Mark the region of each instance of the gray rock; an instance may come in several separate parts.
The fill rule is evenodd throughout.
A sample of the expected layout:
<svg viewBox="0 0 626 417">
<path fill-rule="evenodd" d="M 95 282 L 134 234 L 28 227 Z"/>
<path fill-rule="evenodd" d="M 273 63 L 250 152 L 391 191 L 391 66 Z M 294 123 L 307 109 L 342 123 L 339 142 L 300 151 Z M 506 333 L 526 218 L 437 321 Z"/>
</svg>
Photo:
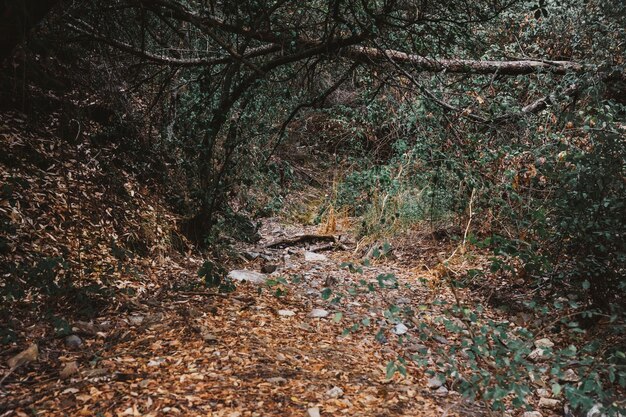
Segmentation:
<svg viewBox="0 0 626 417">
<path fill-rule="evenodd" d="M 539 401 L 538 406 L 542 408 L 548 408 L 555 409 L 559 408 L 560 404 L 560 401 L 555 399 L 547 398 L 543 398 L 542 396 Z"/>
<path fill-rule="evenodd" d="M 276 384 L 283 384 L 287 382 L 287 379 L 286 379 L 282 377 L 274 377 L 270 378 L 267 378 L 266 380 L 271 383 Z"/>
<path fill-rule="evenodd" d="M 330 313 L 326 310 L 322 309 L 315 308 L 317 309 L 313 309 L 309 314 L 309 317 L 316 318 L 323 318 L 328 316 L 329 314 Z"/>
<path fill-rule="evenodd" d="M 295 316 L 296 314 L 294 311 L 290 310 L 278 310 L 278 315 L 286 317 Z"/>
<path fill-rule="evenodd" d="M 304 253 L 304 257 L 305 261 L 310 262 L 320 262 L 327 261 L 328 259 L 325 255 L 321 254 L 314 253 L 314 252 L 307 251 Z"/>
<path fill-rule="evenodd" d="M 551 396 L 549 391 L 547 389 L 541 388 L 536 390 L 537 395 L 541 398 L 548 398 Z"/>
<path fill-rule="evenodd" d="M 522 417 L 543 417 L 541 413 L 537 411 L 528 411 L 523 413 Z"/>
<path fill-rule="evenodd" d="M 344 391 L 340 387 L 334 386 L 334 387 L 330 389 L 326 392 L 326 396 L 329 398 L 339 398 L 343 396 L 344 395 Z"/>
<path fill-rule="evenodd" d="M 239 282 L 246 281 L 255 284 L 261 284 L 265 283 L 267 279 L 267 275 L 253 271 L 245 270 L 234 270 L 229 272 L 228 277 L 235 281 L 241 281 Z"/>
<path fill-rule="evenodd" d="M 551 348 L 554 347 L 554 344 L 550 339 L 546 338 L 541 338 L 543 339 L 539 339 L 534 342 L 535 347 L 539 349 Z"/>
<path fill-rule="evenodd" d="M 81 348 L 83 344 L 83 342 L 79 336 L 75 335 L 70 335 L 65 338 L 65 343 L 66 347 L 72 350 L 77 350 Z"/>
<path fill-rule="evenodd" d="M 436 377 L 429 378 L 427 384 L 428 388 L 431 389 L 437 389 L 443 386 L 443 385 L 445 381 L 441 380 L 439 377 L 435 376 Z"/>
<path fill-rule="evenodd" d="M 428 354 L 429 352 L 429 348 L 425 345 L 418 343 L 410 343 L 406 345 L 406 350 L 410 353 L 421 353 Z"/>
<path fill-rule="evenodd" d="M 528 359 L 532 361 L 544 360 L 549 358 L 549 356 L 545 353 L 543 349 L 539 348 L 538 348 L 534 350 L 528 355 Z"/>
<path fill-rule="evenodd" d="M 449 341 L 445 338 L 441 336 L 437 335 L 433 336 L 433 339 L 438 342 L 445 345 L 449 344 Z"/>
<path fill-rule="evenodd" d="M 259 253 L 251 251 L 246 251 L 248 252 L 244 252 L 243 255 L 247 260 L 253 260 L 257 259 L 260 255 Z"/>
<path fill-rule="evenodd" d="M 439 396 L 444 396 L 448 395 L 449 391 L 448 390 L 445 386 L 440 386 L 439 388 L 435 390 L 435 394 Z"/>
<path fill-rule="evenodd" d="M 407 333 L 408 331 L 408 330 L 407 326 L 402 323 L 397 323 L 393 330 L 393 332 L 397 335 L 402 335 Z"/>
<path fill-rule="evenodd" d="M 567 382 L 577 382 L 581 379 L 580 378 L 573 369 L 567 369 L 564 373 L 559 379 L 562 381 Z"/>
<path fill-rule="evenodd" d="M 311 407 L 313 408 L 309 408 L 307 411 L 306 417 L 320 417 L 320 411 L 318 407 Z"/>
<path fill-rule="evenodd" d="M 144 317 L 140 315 L 134 315 L 129 317 L 129 323 L 134 326 L 138 326 L 142 324 L 144 321 Z"/>
<path fill-rule="evenodd" d="M 586 417 L 603 417 L 607 416 L 601 411 L 603 405 L 599 404 L 594 404 L 594 406 L 587 412 Z"/>
</svg>

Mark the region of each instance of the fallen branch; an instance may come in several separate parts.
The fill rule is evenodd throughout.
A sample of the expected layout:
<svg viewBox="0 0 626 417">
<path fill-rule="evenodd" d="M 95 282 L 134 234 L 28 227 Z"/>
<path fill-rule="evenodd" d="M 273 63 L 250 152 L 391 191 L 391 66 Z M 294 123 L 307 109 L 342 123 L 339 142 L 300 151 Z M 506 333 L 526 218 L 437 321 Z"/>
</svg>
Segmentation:
<svg viewBox="0 0 626 417">
<path fill-rule="evenodd" d="M 300 243 L 323 242 L 337 242 L 338 240 L 335 236 L 329 235 L 318 235 L 306 234 L 302 235 L 285 239 L 270 243 L 264 246 L 264 248 L 277 248 L 282 247 L 293 246 Z"/>
</svg>

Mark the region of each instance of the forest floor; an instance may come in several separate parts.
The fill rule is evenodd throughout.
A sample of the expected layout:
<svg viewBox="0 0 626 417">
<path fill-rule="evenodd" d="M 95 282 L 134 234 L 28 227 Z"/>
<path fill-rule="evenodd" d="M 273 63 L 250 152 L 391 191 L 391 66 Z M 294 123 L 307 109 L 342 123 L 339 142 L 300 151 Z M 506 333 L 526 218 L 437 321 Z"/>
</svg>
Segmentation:
<svg viewBox="0 0 626 417">
<path fill-rule="evenodd" d="M 486 411 L 477 404 L 465 403 L 451 385 L 433 386 L 424 370 L 408 362 L 406 377 L 396 373 L 389 381 L 386 376 L 386 363 L 449 341 L 443 327 L 440 335 L 424 342 L 410 338 L 415 323 L 406 323 L 405 343 L 394 343 L 399 336 L 390 331 L 375 339 L 376 328 L 385 321 L 383 311 L 391 305 L 414 307 L 437 297 L 450 297 L 446 290 L 433 285 L 435 277 L 426 270 L 433 256 L 448 254 L 454 249 L 450 242 L 423 241 L 404 246 L 413 252 L 394 251 L 394 256 L 375 261 L 357 274 L 341 267 L 342 262 L 355 262 L 355 254 L 348 238 L 336 246 L 317 244 L 313 241 L 290 242 L 289 237 L 318 234 L 317 230 L 270 219 L 264 223 L 261 233 L 264 238 L 255 245 L 241 248 L 252 260 L 242 261 L 241 269 L 257 271 L 264 265 L 278 268 L 261 284 L 238 282 L 236 292 L 219 294 L 210 291 L 163 288 L 148 289 L 140 299 L 131 299 L 90 322 L 77 322 L 72 326 L 80 341 L 58 338 L 39 348 L 39 360 L 10 375 L 0 389 L 0 415 L 46 415 L 151 416 L 164 415 L 269 416 L 361 415 L 376 416 L 400 415 L 414 416 L 481 415 Z M 336 303 L 319 295 L 325 288 L 344 293 L 360 282 L 377 283 L 378 275 L 393 273 L 398 280 L 398 288 L 358 293 Z M 367 318 L 370 326 L 362 326 L 346 335 L 344 330 Z M 429 310 L 420 320 L 436 321 L 437 310 Z M 191 275 L 199 268 L 201 260 L 188 259 Z M 267 246 L 282 239 L 287 241 L 277 249 Z M 417 277 L 431 279 L 427 285 Z"/>
</svg>

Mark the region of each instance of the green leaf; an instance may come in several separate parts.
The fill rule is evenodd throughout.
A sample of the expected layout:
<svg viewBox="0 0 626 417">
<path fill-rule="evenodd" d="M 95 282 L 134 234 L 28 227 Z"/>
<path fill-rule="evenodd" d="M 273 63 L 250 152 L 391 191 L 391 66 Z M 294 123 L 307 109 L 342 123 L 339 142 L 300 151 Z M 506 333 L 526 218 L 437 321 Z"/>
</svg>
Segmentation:
<svg viewBox="0 0 626 417">
<path fill-rule="evenodd" d="M 321 295 L 324 300 L 328 300 L 330 297 L 332 293 L 332 289 L 328 288 L 324 288 L 326 289 L 322 290 Z"/>
<path fill-rule="evenodd" d="M 394 361 L 389 361 L 386 367 L 386 379 L 388 380 L 392 379 L 397 369 L 396 365 Z"/>
<path fill-rule="evenodd" d="M 334 314 L 333 320 L 336 324 L 337 323 L 341 320 L 343 316 L 342 312 L 338 312 Z"/>
<path fill-rule="evenodd" d="M 560 384 L 556 383 L 553 383 L 551 387 L 554 398 L 555 397 L 559 396 L 560 393 L 562 389 L 562 387 Z"/>
</svg>

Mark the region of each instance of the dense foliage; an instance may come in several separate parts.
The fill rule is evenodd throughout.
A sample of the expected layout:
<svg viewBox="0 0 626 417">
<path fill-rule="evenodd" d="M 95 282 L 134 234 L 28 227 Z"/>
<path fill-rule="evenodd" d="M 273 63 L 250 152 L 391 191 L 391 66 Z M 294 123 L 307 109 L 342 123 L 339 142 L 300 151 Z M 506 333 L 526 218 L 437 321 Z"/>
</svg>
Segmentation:
<svg viewBox="0 0 626 417">
<path fill-rule="evenodd" d="M 434 232 L 443 229 L 473 249 L 490 251 L 490 268 L 460 276 L 444 275 L 449 286 L 473 286 L 494 274 L 506 280 L 510 291 L 520 284 L 535 291 L 526 308 L 541 316 L 557 315 L 554 326 L 571 344 L 553 353 L 553 368 L 548 370 L 528 360 L 533 340 L 543 329 L 515 328 L 480 316 L 480 306 L 459 304 L 449 307 L 450 327 L 462 335 L 461 344 L 442 349 L 441 356 L 449 358 L 447 373 L 458 379 L 462 393 L 502 409 L 504 399 L 514 393 L 514 405 L 523 406 L 534 374 L 552 373 L 554 395 L 564 392 L 572 406 L 586 411 L 600 401 L 615 413 L 611 395 L 626 385 L 624 350 L 619 346 L 603 346 L 598 339 L 576 349 L 576 335 L 601 322 L 612 339 L 624 341 L 626 274 L 626 5 L 608 0 L 527 2 L 494 0 L 426 2 L 333 0 L 298 3 L 283 1 L 114 1 L 61 2 L 64 9 L 51 13 L 39 33 L 53 35 L 49 45 L 34 33 L 23 48 L 23 61 L 14 60 L 14 68 L 22 69 L 24 79 L 12 75 L 12 88 L 27 78 L 48 80 L 37 89 L 67 93 L 78 83 L 78 98 L 62 104 L 68 113 L 60 128 L 63 136 L 77 135 L 71 120 L 99 120 L 103 127 L 92 141 L 116 146 L 117 154 L 153 187 L 161 190 L 171 208 L 184 218 L 180 231 L 200 246 L 217 250 L 227 235 L 251 242 L 258 238 L 252 217 L 279 211 L 287 186 L 298 180 L 292 151 L 301 146 L 338 161 L 334 189 L 324 205 L 358 218 L 357 235 L 379 242 L 420 225 Z M 1 287 L 5 299 L 17 298 L 29 290 L 49 295 L 69 288 L 63 257 L 48 258 L 18 273 L 26 277 Z M 222 268 L 208 261 L 199 272 L 209 286 L 222 286 Z M 565 364 L 576 361 L 586 377 L 562 385 Z M 475 374 L 465 380 L 455 359 L 463 351 Z M 12 233 L 10 219 L 1 218 L 0 231 Z M 75 105 L 95 96 L 98 106 Z M 10 186 L 3 186 L 1 198 L 9 200 Z M 403 370 L 402 359 L 387 369 Z M 413 313 L 390 310 L 389 316 Z M 68 69 L 60 83 L 53 78 Z"/>
</svg>

